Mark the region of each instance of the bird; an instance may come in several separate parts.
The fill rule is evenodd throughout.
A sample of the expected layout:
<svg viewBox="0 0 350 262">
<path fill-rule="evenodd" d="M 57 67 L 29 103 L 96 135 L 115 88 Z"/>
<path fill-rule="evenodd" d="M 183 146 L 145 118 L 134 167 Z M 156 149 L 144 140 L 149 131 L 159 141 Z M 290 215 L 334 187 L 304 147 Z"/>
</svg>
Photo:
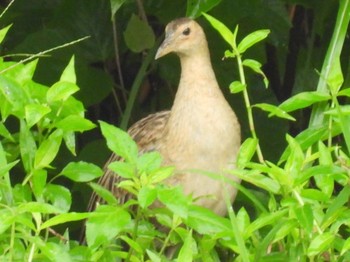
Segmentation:
<svg viewBox="0 0 350 262">
<path fill-rule="evenodd" d="M 223 175 L 239 183 L 240 179 L 231 174 L 228 170 L 235 168 L 237 156 L 241 142 L 240 125 L 236 115 L 222 93 L 213 70 L 206 36 L 201 26 L 193 19 L 185 17 L 176 19 L 167 24 L 165 31 L 165 38 L 155 54 L 155 60 L 174 52 L 180 59 L 181 75 L 173 104 L 170 110 L 152 114 L 140 120 L 130 127 L 128 133 L 137 143 L 140 155 L 146 152 L 158 151 L 162 157 L 162 166 L 174 166 L 174 174 L 164 182 L 169 186 L 181 186 L 185 195 L 192 195 L 197 205 L 210 209 L 217 214 L 223 216 L 227 213 L 227 206 L 225 200 L 225 193 L 233 203 L 238 190 L 230 183 L 225 183 L 221 180 L 204 175 L 202 171 Z M 98 183 L 111 191 L 121 203 L 129 197 L 128 193 L 118 187 L 118 183 L 122 179 L 107 168 L 108 164 L 119 159 L 118 155 L 112 155 L 105 166 L 105 172 L 100 178 Z M 88 209 L 93 210 L 98 202 L 103 201 L 94 193 L 91 197 Z"/>
</svg>

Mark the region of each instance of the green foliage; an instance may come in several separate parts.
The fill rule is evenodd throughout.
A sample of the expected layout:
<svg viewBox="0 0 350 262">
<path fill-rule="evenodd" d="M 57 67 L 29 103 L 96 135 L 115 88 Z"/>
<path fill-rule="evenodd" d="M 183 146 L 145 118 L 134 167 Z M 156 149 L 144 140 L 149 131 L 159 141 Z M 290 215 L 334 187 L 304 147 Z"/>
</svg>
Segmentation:
<svg viewBox="0 0 350 262">
<path fill-rule="evenodd" d="M 170 253 L 179 261 L 350 261 L 349 212 L 349 150 L 350 146 L 349 115 L 350 80 L 348 58 L 349 46 L 343 43 L 348 32 L 350 0 L 341 0 L 338 8 L 331 0 L 314 5 L 313 1 L 298 1 L 298 5 L 313 11 L 313 24 L 296 65 L 295 83 L 291 92 L 281 99 L 264 67 L 269 57 L 264 56 L 262 40 L 277 49 L 278 56 L 274 71 L 283 71 L 288 49 L 288 38 L 293 39 L 285 6 L 295 8 L 294 1 L 239 1 L 219 0 L 169 2 L 143 1 L 144 6 L 136 6 L 136 2 L 123 0 L 97 1 L 52 1 L 40 0 L 30 5 L 17 1 L 0 19 L 3 24 L 0 36 L 3 52 L 33 54 L 21 62 L 3 56 L 0 63 L 0 261 L 57 261 L 168 261 Z M 176 85 L 178 76 L 175 64 L 166 58 L 159 65 L 152 62 L 160 37 L 157 41 L 158 26 L 186 13 L 189 17 L 204 17 L 211 23 L 203 23 L 211 48 L 213 61 L 221 85 L 233 94 L 233 99 L 242 95 L 244 102 L 233 104 L 242 124 L 245 139 L 239 153 L 236 169 L 228 171 L 243 180 L 242 186 L 215 174 L 204 174 L 236 186 L 240 191 L 232 209 L 228 202 L 228 218 L 220 217 L 211 211 L 195 205 L 195 199 L 183 194 L 181 187 L 170 188 L 163 183 L 173 172 L 173 167 L 163 167 L 160 153 L 154 152 L 139 155 L 136 143 L 123 131 L 137 110 L 137 94 L 147 92 L 147 83 L 167 79 L 168 86 Z M 95 124 L 84 116 L 90 105 L 95 105 L 94 112 L 105 112 L 106 108 L 126 107 L 125 111 L 111 114 L 120 116 L 122 130 L 109 124 L 104 114 L 95 116 L 108 148 L 124 160 L 111 163 L 108 168 L 122 177 L 117 186 L 132 196 L 120 201 L 109 191 L 93 182 L 103 174 L 103 169 L 82 157 L 80 144 L 89 148 Z M 87 184 L 105 201 L 92 212 L 82 212 L 89 195 L 82 186 Z M 86 224 L 86 245 L 78 244 L 76 230 Z M 150 104 L 158 104 L 168 100 L 169 94 L 159 87 L 159 94 Z M 114 94 L 113 101 L 98 111 L 95 107 L 110 93 Z M 299 128 L 297 136 L 286 133 L 287 120 Z M 95 147 L 89 152 L 90 159 L 105 158 Z M 209 24 L 220 34 L 224 41 L 215 41 L 218 35 L 212 32 Z M 83 201 L 77 196 L 77 192 L 85 192 Z M 294 73 L 286 67 L 285 75 Z M 323 67 L 317 74 L 311 71 Z M 227 63 L 220 60 L 223 53 Z M 339 10 L 335 20 L 335 7 Z M 311 118 L 305 113 L 311 110 Z M 328 50 L 324 58 L 323 50 Z"/>
</svg>

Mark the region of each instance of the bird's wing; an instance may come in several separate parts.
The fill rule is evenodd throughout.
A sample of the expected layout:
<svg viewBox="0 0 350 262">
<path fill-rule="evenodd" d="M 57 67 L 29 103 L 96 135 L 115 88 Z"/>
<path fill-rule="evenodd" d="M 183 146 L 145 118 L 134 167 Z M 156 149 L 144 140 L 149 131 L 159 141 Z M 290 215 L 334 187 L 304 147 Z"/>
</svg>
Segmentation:
<svg viewBox="0 0 350 262">
<path fill-rule="evenodd" d="M 156 150 L 159 142 L 161 138 L 164 128 L 168 120 L 170 115 L 170 111 L 162 111 L 157 113 L 150 115 L 140 120 L 130 127 L 128 131 L 129 134 L 134 140 L 137 144 L 139 149 L 139 154 L 141 154 L 152 151 Z M 104 167 L 104 174 L 99 178 L 98 184 L 104 187 L 110 191 L 118 199 L 119 203 L 123 203 L 127 201 L 129 194 L 124 190 L 117 187 L 118 183 L 123 179 L 117 174 L 107 168 L 109 164 L 115 161 L 121 161 L 120 157 L 114 154 L 113 153 L 106 163 Z M 88 211 L 93 211 L 96 207 L 97 203 L 101 204 L 104 201 L 93 191 L 88 206 Z"/>
</svg>

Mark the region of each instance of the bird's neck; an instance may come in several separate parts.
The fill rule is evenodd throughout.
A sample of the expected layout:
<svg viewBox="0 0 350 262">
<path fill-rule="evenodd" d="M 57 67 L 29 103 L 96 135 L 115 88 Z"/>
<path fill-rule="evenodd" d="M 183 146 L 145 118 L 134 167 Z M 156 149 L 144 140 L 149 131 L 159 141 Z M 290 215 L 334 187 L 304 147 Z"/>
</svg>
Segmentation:
<svg viewBox="0 0 350 262">
<path fill-rule="evenodd" d="M 175 106 L 179 101 L 191 101 L 195 100 L 204 96 L 207 97 L 216 96 L 222 93 L 219 87 L 211 64 L 209 52 L 207 48 L 194 53 L 189 56 L 180 56 L 181 70 L 181 76 L 177 93 L 174 103 Z"/>
</svg>

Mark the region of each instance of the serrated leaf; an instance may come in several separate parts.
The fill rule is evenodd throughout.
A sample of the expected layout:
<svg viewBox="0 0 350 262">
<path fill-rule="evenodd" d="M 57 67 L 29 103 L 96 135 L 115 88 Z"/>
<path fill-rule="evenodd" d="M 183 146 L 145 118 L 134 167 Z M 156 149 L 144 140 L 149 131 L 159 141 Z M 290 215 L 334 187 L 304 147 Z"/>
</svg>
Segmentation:
<svg viewBox="0 0 350 262">
<path fill-rule="evenodd" d="M 138 53 L 151 48 L 154 46 L 155 42 L 155 38 L 154 33 L 152 29 L 146 22 L 142 20 L 137 16 L 133 14 L 132 15 L 129 21 L 126 29 L 124 32 L 124 37 L 127 47 L 132 51 L 136 53 Z"/>
<path fill-rule="evenodd" d="M 129 135 L 124 131 L 114 126 L 108 124 L 102 121 L 99 121 L 102 133 L 105 138 L 106 138 L 107 142 L 107 146 L 115 153 L 119 156 L 123 158 L 128 162 L 130 162 L 135 163 L 138 155 L 138 148 L 136 144 Z"/>
<path fill-rule="evenodd" d="M 211 16 L 207 14 L 203 13 L 203 15 L 209 22 L 213 27 L 215 29 L 216 29 L 226 42 L 232 47 L 234 46 L 234 42 L 235 40 L 234 35 L 228 27 L 218 20 L 212 16 Z"/>
<path fill-rule="evenodd" d="M 252 33 L 251 33 L 245 37 L 244 38 L 238 45 L 238 50 L 240 54 L 244 53 L 245 51 L 257 43 L 263 40 L 269 35 L 270 31 L 271 30 L 263 29 L 262 30 L 258 30 Z"/>
<path fill-rule="evenodd" d="M 63 175 L 76 182 L 86 182 L 91 181 L 103 175 L 103 170 L 99 167 L 91 163 L 81 161 L 79 162 L 72 162 L 70 163 L 62 170 L 60 174 Z"/>
<path fill-rule="evenodd" d="M 287 119 L 293 121 L 297 120 L 296 119 L 285 111 L 278 107 L 270 104 L 264 103 L 261 103 L 253 105 L 253 107 L 256 107 L 261 109 L 269 113 L 268 117 L 276 116 L 280 118 Z"/>
</svg>

